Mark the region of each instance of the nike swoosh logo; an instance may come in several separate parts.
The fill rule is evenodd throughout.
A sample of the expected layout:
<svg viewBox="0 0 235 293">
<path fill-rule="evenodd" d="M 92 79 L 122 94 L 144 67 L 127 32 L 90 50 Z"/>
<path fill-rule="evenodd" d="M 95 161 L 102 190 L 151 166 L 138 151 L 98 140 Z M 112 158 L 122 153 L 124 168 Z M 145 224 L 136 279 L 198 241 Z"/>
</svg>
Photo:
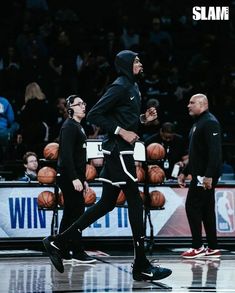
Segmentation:
<svg viewBox="0 0 235 293">
<path fill-rule="evenodd" d="M 130 100 L 133 100 L 134 98 L 134 96 L 130 97 Z"/>
<path fill-rule="evenodd" d="M 140 272 L 143 274 L 150 277 L 153 277 L 153 273 L 152 272 L 150 273 Z"/>
<path fill-rule="evenodd" d="M 213 137 L 214 136 L 218 135 L 218 133 L 213 133 Z"/>
<path fill-rule="evenodd" d="M 50 245 L 57 249 L 57 250 L 61 250 L 54 244 L 54 241 L 50 242 Z"/>
</svg>

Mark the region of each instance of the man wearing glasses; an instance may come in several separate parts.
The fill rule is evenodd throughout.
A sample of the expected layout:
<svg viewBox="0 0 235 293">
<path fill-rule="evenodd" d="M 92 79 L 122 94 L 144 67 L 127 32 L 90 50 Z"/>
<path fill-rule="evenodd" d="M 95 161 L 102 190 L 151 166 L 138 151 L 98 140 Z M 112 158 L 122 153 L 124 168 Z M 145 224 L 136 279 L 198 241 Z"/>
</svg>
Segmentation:
<svg viewBox="0 0 235 293">
<path fill-rule="evenodd" d="M 63 194 L 64 202 L 63 216 L 60 225 L 59 232 L 62 233 L 78 218 L 84 213 L 85 207 L 83 193 L 89 186 L 85 180 L 86 162 L 86 135 L 80 123 L 85 116 L 86 112 L 86 103 L 77 95 L 71 95 L 66 100 L 66 104 L 68 115 L 68 117 L 63 124 L 60 131 L 59 140 L 59 154 L 57 166 L 58 177 L 57 178 L 57 182 Z M 81 244 L 81 234 L 78 240 L 76 241 L 68 243 L 63 251 L 62 256 L 63 260 L 71 260 L 78 263 L 92 263 L 96 260 L 87 255 Z"/>
</svg>

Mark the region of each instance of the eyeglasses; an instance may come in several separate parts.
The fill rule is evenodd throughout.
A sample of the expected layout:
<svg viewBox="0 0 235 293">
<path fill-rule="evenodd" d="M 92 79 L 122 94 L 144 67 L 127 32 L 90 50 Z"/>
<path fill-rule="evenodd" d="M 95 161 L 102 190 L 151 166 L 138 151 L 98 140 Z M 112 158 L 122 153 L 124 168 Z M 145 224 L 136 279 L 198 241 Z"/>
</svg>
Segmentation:
<svg viewBox="0 0 235 293">
<path fill-rule="evenodd" d="M 70 106 L 70 107 L 79 106 L 79 107 L 84 106 L 84 108 L 87 104 L 84 102 L 78 102 L 77 104 L 71 105 Z"/>
</svg>

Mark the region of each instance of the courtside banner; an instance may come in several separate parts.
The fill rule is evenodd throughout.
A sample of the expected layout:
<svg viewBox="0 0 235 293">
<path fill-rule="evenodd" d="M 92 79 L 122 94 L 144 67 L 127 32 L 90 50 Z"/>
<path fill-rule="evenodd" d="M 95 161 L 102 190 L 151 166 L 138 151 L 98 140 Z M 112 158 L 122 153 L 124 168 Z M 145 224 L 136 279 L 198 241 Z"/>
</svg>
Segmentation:
<svg viewBox="0 0 235 293">
<path fill-rule="evenodd" d="M 37 197 L 39 193 L 46 190 L 53 191 L 53 187 L 2 187 L 0 190 L 0 237 L 4 238 L 25 237 L 33 238 L 34 237 L 42 237 L 50 235 L 51 231 L 52 211 L 38 209 L 37 202 Z M 185 201 L 187 192 L 187 188 L 183 189 L 163 186 L 150 187 L 150 191 L 155 190 L 161 191 L 165 196 L 166 200 L 165 205 L 163 210 L 151 210 L 151 218 L 154 228 L 154 236 L 169 237 L 191 237 L 191 236 L 185 212 Z M 128 218 L 128 208 L 116 207 L 113 211 L 96 221 L 83 232 L 83 236 L 94 237 L 118 237 L 131 237 L 132 234 Z M 218 236 L 225 237 L 235 237 L 235 188 L 217 187 L 215 195 L 216 204 L 215 208 L 217 220 L 217 228 Z M 97 200 L 101 197 L 102 187 L 91 186 L 96 191 Z M 59 210 L 58 223 L 60 223 L 63 210 Z M 148 223 L 146 234 L 149 235 L 150 231 Z"/>
<path fill-rule="evenodd" d="M 46 190 L 54 192 L 54 188 L 50 187 L 8 187 L 0 188 L 0 237 L 31 237 L 39 237 L 50 234 L 50 228 L 52 217 L 52 211 L 47 211 L 38 209 L 37 200 L 38 194 Z"/>
</svg>

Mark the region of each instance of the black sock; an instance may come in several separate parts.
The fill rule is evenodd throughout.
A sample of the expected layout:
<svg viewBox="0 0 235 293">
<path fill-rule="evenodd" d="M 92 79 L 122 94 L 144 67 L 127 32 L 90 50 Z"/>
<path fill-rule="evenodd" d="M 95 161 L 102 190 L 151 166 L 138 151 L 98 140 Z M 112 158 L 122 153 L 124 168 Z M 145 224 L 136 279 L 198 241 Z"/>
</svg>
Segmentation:
<svg viewBox="0 0 235 293">
<path fill-rule="evenodd" d="M 56 235 L 55 238 L 55 244 L 62 250 L 70 250 L 71 245 L 74 246 L 79 246 L 83 244 L 80 244 L 81 240 L 82 231 L 80 229 L 76 228 L 75 229 L 75 224 L 74 226 L 71 230 L 71 228 L 61 233 Z"/>
<path fill-rule="evenodd" d="M 149 261 L 147 259 L 145 254 L 144 241 L 144 237 L 145 236 L 141 237 L 137 240 L 134 240 L 135 259 L 135 264 L 138 266 L 145 267 L 149 265 Z"/>
</svg>

